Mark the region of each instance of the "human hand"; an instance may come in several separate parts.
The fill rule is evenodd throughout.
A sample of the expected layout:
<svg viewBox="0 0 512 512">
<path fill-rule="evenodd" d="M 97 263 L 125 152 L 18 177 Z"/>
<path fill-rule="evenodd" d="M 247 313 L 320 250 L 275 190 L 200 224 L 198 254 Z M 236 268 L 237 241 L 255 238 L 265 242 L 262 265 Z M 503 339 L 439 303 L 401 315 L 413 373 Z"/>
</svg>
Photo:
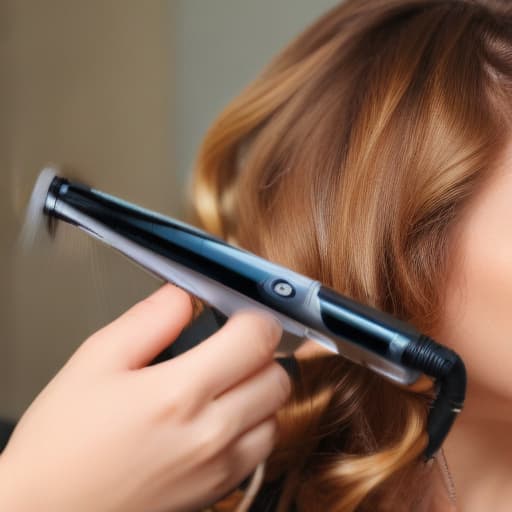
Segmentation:
<svg viewBox="0 0 512 512">
<path fill-rule="evenodd" d="M 290 385 L 287 373 L 272 359 L 282 331 L 277 322 L 261 312 L 245 311 L 232 316 L 225 325 L 201 344 L 176 358 L 151 366 L 146 366 L 176 337 L 192 317 L 191 301 L 187 294 L 174 286 L 167 285 L 86 340 L 26 411 L 0 459 L 0 509 L 21 512 L 43 511 L 60 512 L 163 512 L 195 510 L 218 499 L 246 477 L 272 450 L 277 434 L 274 414 L 288 398 Z"/>
</svg>

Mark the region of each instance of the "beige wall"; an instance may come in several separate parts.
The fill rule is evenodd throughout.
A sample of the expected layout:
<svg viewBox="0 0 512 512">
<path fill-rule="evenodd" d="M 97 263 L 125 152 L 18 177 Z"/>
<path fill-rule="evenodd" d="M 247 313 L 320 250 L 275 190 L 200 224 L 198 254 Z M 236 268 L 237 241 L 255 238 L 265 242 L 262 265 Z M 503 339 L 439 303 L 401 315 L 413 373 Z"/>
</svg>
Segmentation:
<svg viewBox="0 0 512 512">
<path fill-rule="evenodd" d="M 180 214 L 181 198 L 174 183 L 172 118 L 173 70 L 173 3 L 165 1 L 115 0 L 4 0 L 0 3 L 2 87 L 0 219 L 3 238 L 1 245 L 1 307 L 2 315 L 0 365 L 1 376 L 0 415 L 17 416 L 83 338 L 155 286 L 154 281 L 118 256 L 110 253 L 79 234 L 62 229 L 50 251 L 37 245 L 29 255 L 14 248 L 14 239 L 24 206 L 40 168 L 49 161 L 64 165 L 67 171 L 100 188 L 167 213 Z"/>
<path fill-rule="evenodd" d="M 4 71 L 0 80 L 0 184 L 0 232 L 2 236 L 0 243 L 0 344 L 0 404 L 6 404 L 9 396 L 9 386 L 11 374 L 10 370 L 11 364 L 11 352 L 14 340 L 12 316 L 13 311 L 12 304 L 12 253 L 11 249 L 13 242 L 15 228 L 12 221 L 13 217 L 7 192 L 11 189 L 10 175 L 7 171 L 9 160 L 9 126 L 10 112 L 11 82 L 9 75 L 10 65 L 7 44 L 10 35 L 7 20 L 7 2 L 0 2 L 0 68 Z"/>
<path fill-rule="evenodd" d="M 17 417 L 78 345 L 89 334 L 155 287 L 156 283 L 132 264 L 63 225 L 55 242 L 49 247 L 39 244 L 29 253 L 20 252 L 14 244 L 24 207 L 40 168 L 50 161 L 64 165 L 66 171 L 102 189 L 163 212 L 180 216 L 183 212 L 187 172 L 204 131 L 226 102 L 239 91 L 291 37 L 338 0 L 0 0 L 0 233 L 0 415 Z"/>
<path fill-rule="evenodd" d="M 197 147 L 209 125 L 230 99 L 252 80 L 276 53 L 311 22 L 328 9 L 338 4 L 340 0 L 175 0 L 176 10 L 176 106 L 175 113 L 176 139 L 176 161 L 181 177 L 186 177 L 186 171 L 191 167 Z"/>
</svg>

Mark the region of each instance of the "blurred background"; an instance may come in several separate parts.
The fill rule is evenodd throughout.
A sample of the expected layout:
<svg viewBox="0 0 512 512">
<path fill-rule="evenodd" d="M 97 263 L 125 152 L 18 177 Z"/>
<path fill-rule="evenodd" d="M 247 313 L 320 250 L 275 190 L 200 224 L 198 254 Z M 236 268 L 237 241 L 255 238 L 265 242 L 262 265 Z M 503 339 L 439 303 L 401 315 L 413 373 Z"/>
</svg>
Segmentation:
<svg viewBox="0 0 512 512">
<path fill-rule="evenodd" d="M 198 144 L 212 120 L 235 94 L 240 91 L 287 42 L 324 11 L 336 4 L 335 0 L 0 0 L 0 171 L 0 227 L 3 238 L 0 245 L 0 417 L 15 420 L 85 338 L 160 284 L 118 255 L 62 225 L 54 244 L 35 244 L 28 250 L 21 250 L 17 240 L 28 198 L 40 169 L 50 163 L 60 165 L 66 173 L 106 191 L 164 213 L 186 219 L 189 176 Z"/>
</svg>

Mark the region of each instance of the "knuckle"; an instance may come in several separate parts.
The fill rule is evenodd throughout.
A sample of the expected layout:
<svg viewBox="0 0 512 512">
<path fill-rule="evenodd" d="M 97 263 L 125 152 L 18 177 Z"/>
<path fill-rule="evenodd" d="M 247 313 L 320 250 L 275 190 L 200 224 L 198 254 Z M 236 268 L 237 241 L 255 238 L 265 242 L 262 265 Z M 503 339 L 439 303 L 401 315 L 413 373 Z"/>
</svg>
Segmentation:
<svg viewBox="0 0 512 512">
<path fill-rule="evenodd" d="M 169 392 L 166 397 L 166 405 L 168 414 L 173 416 L 174 418 L 182 423 L 190 424 L 198 418 L 205 405 L 200 394 L 191 386 L 184 384 L 178 389 Z"/>
<path fill-rule="evenodd" d="M 205 461 L 214 458 L 225 448 L 228 426 L 223 419 L 217 418 L 202 426 L 196 437 L 196 444 L 201 457 Z"/>
<path fill-rule="evenodd" d="M 166 397 L 165 409 L 166 413 L 166 417 L 172 417 L 175 421 L 179 421 L 181 423 L 188 423 L 193 420 L 195 411 L 195 404 L 190 400 L 184 400 L 184 395 L 171 391 Z"/>
<path fill-rule="evenodd" d="M 145 376 L 144 389 L 156 389 L 161 391 L 151 394 L 151 397 L 147 401 L 155 404 L 155 420 L 159 421 L 177 423 L 175 424 L 189 428 L 194 427 L 204 408 L 204 403 L 200 400 L 191 384 L 190 379 L 187 380 L 183 375 L 180 368 L 172 367 L 175 382 L 179 382 L 180 385 L 162 386 L 162 376 L 158 373 L 154 373 L 151 368 L 143 370 L 140 375 Z"/>
</svg>

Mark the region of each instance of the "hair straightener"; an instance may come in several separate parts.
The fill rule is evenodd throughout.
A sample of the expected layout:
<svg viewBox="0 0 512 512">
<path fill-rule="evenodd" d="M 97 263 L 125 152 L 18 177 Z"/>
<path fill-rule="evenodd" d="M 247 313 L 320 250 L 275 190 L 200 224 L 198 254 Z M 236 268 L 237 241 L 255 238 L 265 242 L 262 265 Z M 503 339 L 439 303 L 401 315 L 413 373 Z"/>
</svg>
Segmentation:
<svg viewBox="0 0 512 512">
<path fill-rule="evenodd" d="M 368 368 L 392 382 L 405 386 L 412 386 L 428 375 L 435 384 L 435 396 L 431 405 L 427 427 L 429 442 L 425 452 L 426 460 L 430 459 L 441 446 L 464 402 L 466 383 L 466 374 L 463 362 L 457 354 L 417 331 L 414 327 L 385 313 L 353 301 L 316 281 L 233 246 L 194 227 L 83 185 L 57 176 L 52 169 L 45 169 L 38 178 L 28 210 L 28 217 L 34 219 L 44 213 L 48 220 L 50 230 L 58 219 L 74 225 L 93 237 L 114 248 L 158 277 L 176 284 L 209 304 L 227 316 L 244 307 L 256 307 L 270 312 L 281 321 L 284 330 L 296 336 L 314 340 L 333 352 Z"/>
</svg>

